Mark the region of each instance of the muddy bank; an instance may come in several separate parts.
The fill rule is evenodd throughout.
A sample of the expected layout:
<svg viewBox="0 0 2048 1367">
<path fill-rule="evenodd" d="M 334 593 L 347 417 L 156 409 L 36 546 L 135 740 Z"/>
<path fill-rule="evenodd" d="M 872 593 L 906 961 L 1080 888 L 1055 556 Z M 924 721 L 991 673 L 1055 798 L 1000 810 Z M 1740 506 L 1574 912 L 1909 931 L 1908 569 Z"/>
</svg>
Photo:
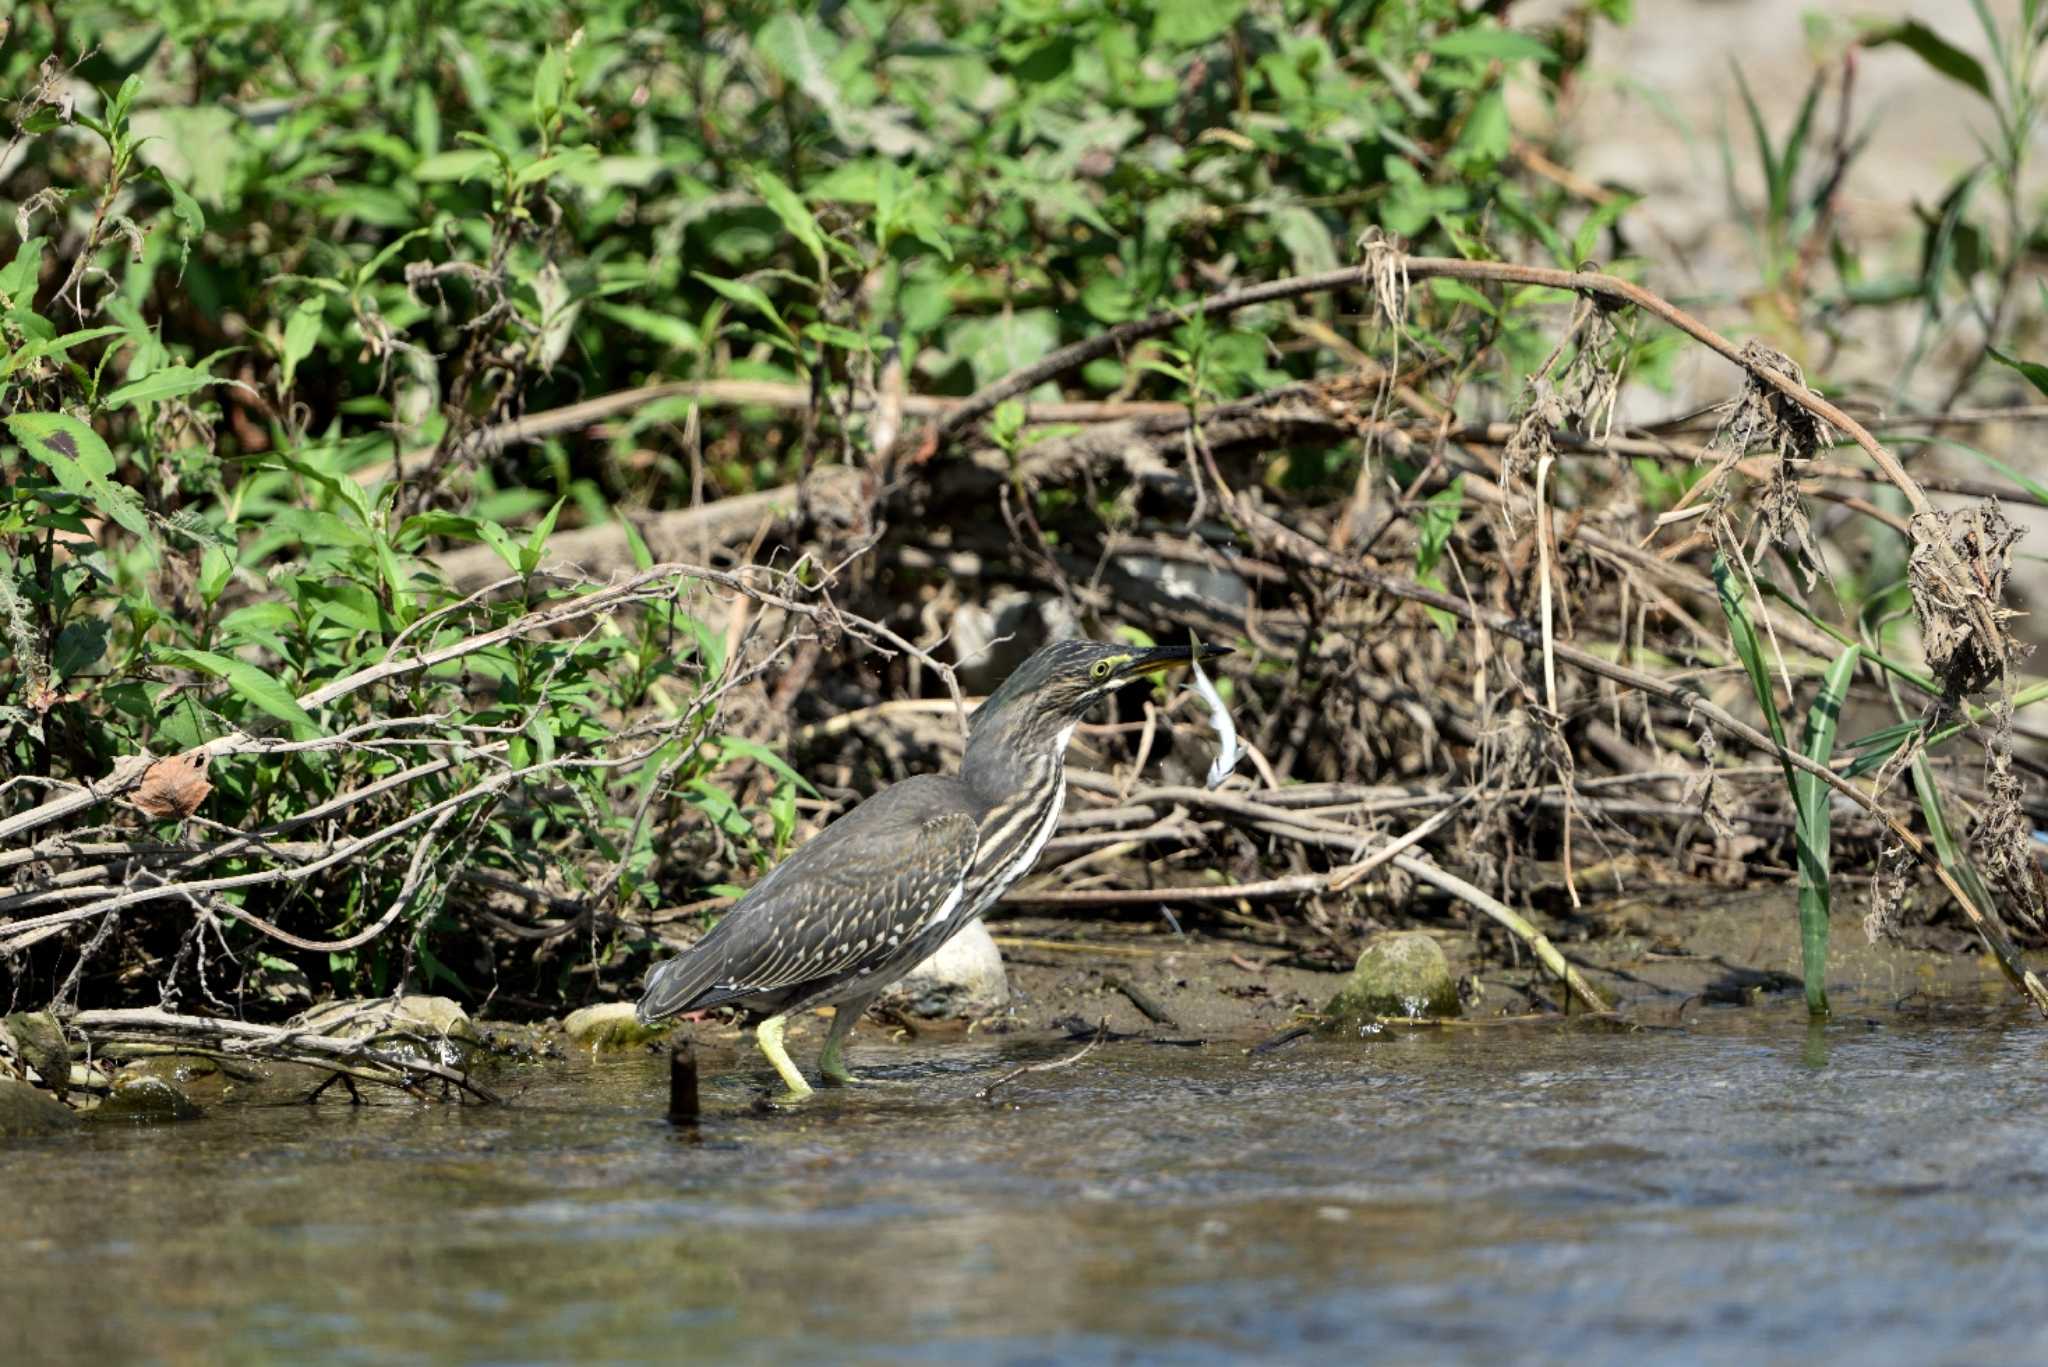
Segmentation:
<svg viewBox="0 0 2048 1367">
<path fill-rule="evenodd" d="M 1179 934 L 1162 924 L 1090 923 L 1054 918 L 1010 917 L 990 926 L 1006 967 L 1011 1001 L 1001 1010 L 970 1017 L 919 1020 L 895 1013 L 870 1013 L 851 1037 L 852 1058 L 886 1070 L 910 1068 L 931 1048 L 980 1041 L 1047 1049 L 1098 1034 L 1172 1047 L 1219 1046 L 1236 1053 L 1270 1044 L 1300 1025 L 1314 1025 L 1348 980 L 1345 973 L 1305 962 L 1301 951 L 1201 933 Z M 1783 890 L 1671 896 L 1667 889 L 1655 902 L 1631 898 L 1592 904 L 1571 920 L 1552 919 L 1545 927 L 1566 954 L 1616 1005 L 1615 1025 L 1655 1029 L 1692 1023 L 1702 1011 L 1786 1007 L 1800 1003 L 1799 942 L 1794 897 Z M 1966 946 L 1869 944 L 1853 909 L 1835 917 L 1828 989 L 1838 1015 L 1923 1011 L 1932 1003 L 1998 1005 L 2010 995 L 1989 956 Z M 1540 1027 L 1546 1018 L 1563 1024 L 1558 986 L 1533 960 L 1502 961 L 1512 946 L 1505 936 L 1482 943 L 1463 925 L 1424 926 L 1444 950 L 1464 1008 L 1456 1022 L 1383 1020 L 1386 1030 L 1479 1028 L 1493 1022 Z M 764 1090 L 774 1079 L 736 1021 L 713 1019 L 684 1024 L 708 1075 L 740 1075 Z M 829 1010 L 790 1025 L 791 1052 L 805 1065 L 823 1040 Z M 558 1039 L 557 1027 L 543 1026 L 539 1039 Z M 560 1051 L 589 1053 L 564 1040 Z M 659 1051 L 660 1039 L 637 1047 Z"/>
<path fill-rule="evenodd" d="M 1179 1049 L 1220 1048 L 1235 1055 L 1287 1047 L 1310 1034 L 1354 1039 L 1407 1031 L 1569 1023 L 1558 981 L 1495 927 L 1415 904 L 1408 928 L 1366 936 L 1366 961 L 1388 943 L 1423 940 L 1439 980 L 1392 992 L 1379 1007 L 1357 996 L 1366 969 L 1348 972 L 1349 943 L 1313 942 L 1284 920 L 1227 937 L 1154 923 L 1009 916 L 989 927 L 1003 967 L 992 983 L 967 964 L 972 994 L 928 981 L 871 1011 L 850 1039 L 854 1063 L 900 1074 L 942 1048 L 980 1043 L 1050 1053 L 1099 1037 Z M 562 1018 L 532 1022 L 475 1020 L 444 998 L 413 997 L 320 1007 L 302 1017 L 280 1049 L 271 1028 L 219 1023 L 219 1038 L 109 1027 L 109 1013 L 85 1014 L 69 1032 L 69 1072 L 52 1052 L 62 1045 L 35 1017 L 8 1017 L 13 1038 L 40 1038 L 46 1058 L 15 1047 L 0 1111 L 0 1134 L 61 1134 L 83 1117 L 100 1124 L 190 1120 L 214 1108 L 306 1102 L 408 1104 L 424 1099 L 520 1102 L 539 1067 L 602 1056 L 657 1056 L 685 1037 L 695 1045 L 704 1074 L 728 1100 L 774 1081 L 737 1015 L 718 1012 L 668 1031 L 637 1026 L 629 1003 L 597 1003 Z M 1705 1012 L 1790 1005 L 1800 1000 L 1798 931 L 1793 897 L 1787 891 L 1678 893 L 1664 887 L 1653 897 L 1591 901 L 1577 913 L 1540 918 L 1550 939 L 1615 1008 L 1605 1024 L 1620 1029 L 1690 1026 Z M 1996 1004 L 2008 992 L 1989 956 L 1951 935 L 1915 947 L 1869 944 L 1852 909 L 1836 916 L 1828 990 L 1839 1016 L 1924 1011 L 1930 1002 Z M 808 1069 L 823 1039 L 830 1009 L 790 1022 L 792 1054 Z M 337 1051 L 367 1042 L 379 1050 L 370 1062 Z"/>
</svg>

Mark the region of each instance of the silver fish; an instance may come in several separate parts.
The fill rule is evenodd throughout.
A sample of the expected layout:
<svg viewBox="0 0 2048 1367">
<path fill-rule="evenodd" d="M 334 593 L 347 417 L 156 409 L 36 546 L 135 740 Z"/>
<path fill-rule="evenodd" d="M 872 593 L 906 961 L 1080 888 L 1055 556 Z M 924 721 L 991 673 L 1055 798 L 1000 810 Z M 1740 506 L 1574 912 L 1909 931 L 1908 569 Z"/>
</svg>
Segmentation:
<svg viewBox="0 0 2048 1367">
<path fill-rule="evenodd" d="M 1229 777 L 1243 756 L 1236 729 L 1223 700 L 1210 679 L 1202 669 L 1198 659 L 1193 659 L 1191 665 L 1193 686 L 1209 710 L 1209 720 L 1218 737 L 1219 749 L 1207 773 L 1206 788 L 1216 789 Z"/>
</svg>

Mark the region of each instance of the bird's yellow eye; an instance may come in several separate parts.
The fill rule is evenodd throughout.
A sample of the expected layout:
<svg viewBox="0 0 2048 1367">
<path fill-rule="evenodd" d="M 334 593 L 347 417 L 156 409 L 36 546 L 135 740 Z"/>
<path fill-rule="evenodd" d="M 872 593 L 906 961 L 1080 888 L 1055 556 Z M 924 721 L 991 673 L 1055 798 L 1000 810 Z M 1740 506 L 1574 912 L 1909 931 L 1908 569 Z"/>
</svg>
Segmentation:
<svg viewBox="0 0 2048 1367">
<path fill-rule="evenodd" d="M 1111 672 L 1112 662 L 1106 658 L 1094 663 L 1091 667 L 1091 677 L 1096 680 L 1101 680 L 1107 678 Z"/>
</svg>

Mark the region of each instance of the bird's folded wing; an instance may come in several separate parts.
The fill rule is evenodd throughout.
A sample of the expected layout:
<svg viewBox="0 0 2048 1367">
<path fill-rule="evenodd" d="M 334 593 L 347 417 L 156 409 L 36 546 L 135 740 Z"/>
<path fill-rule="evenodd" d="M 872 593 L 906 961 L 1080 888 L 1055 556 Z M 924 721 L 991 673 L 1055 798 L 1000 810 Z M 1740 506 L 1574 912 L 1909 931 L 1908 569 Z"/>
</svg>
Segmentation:
<svg viewBox="0 0 2048 1367">
<path fill-rule="evenodd" d="M 977 824 L 966 809 L 932 810 L 929 804 L 884 801 L 885 793 L 855 809 L 786 859 L 733 908 L 700 943 L 656 970 L 639 1005 L 640 1018 L 649 1020 L 854 973 L 865 964 L 881 964 L 925 926 L 953 910 L 976 850 Z"/>
</svg>

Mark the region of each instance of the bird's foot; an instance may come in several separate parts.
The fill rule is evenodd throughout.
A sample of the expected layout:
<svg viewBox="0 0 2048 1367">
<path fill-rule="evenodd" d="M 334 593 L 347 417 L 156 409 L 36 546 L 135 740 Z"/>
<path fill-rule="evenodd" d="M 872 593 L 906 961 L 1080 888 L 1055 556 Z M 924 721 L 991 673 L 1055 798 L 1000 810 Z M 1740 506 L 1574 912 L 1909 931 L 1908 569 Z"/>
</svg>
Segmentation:
<svg viewBox="0 0 2048 1367">
<path fill-rule="evenodd" d="M 809 1101 L 814 1095 L 813 1089 L 806 1087 L 801 1090 L 793 1088 L 787 1089 L 766 1100 L 770 1109 L 792 1109 L 800 1106 Z"/>
<path fill-rule="evenodd" d="M 771 1104 L 785 1108 L 800 1104 L 810 1098 L 812 1090 L 800 1071 L 789 1057 L 783 1043 L 783 1038 L 786 1021 L 784 1017 L 776 1016 L 762 1022 L 756 1031 L 757 1043 L 786 1086 L 786 1090 Z"/>
<path fill-rule="evenodd" d="M 845 1061 L 840 1042 L 837 1038 L 828 1038 L 826 1046 L 819 1059 L 818 1071 L 822 1085 L 837 1087 L 860 1085 L 862 1080 L 855 1075 Z"/>
</svg>

